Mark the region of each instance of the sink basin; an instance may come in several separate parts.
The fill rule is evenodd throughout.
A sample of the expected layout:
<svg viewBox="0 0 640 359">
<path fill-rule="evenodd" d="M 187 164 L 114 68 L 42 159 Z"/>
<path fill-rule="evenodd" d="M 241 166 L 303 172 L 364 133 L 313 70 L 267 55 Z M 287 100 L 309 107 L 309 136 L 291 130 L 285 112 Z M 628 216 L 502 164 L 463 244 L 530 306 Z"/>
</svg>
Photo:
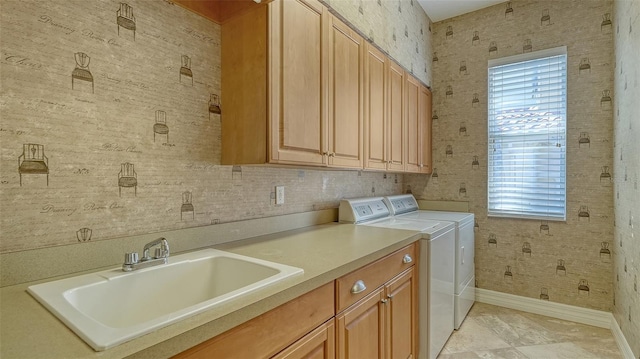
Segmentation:
<svg viewBox="0 0 640 359">
<path fill-rule="evenodd" d="M 27 290 L 36 299 L 97 351 L 102 351 L 170 324 L 238 298 L 285 279 L 303 273 L 302 269 L 213 249 L 205 249 L 199 251 L 170 257 L 167 264 L 151 267 L 130 272 L 124 272 L 119 268 L 83 275 L 31 286 Z"/>
</svg>

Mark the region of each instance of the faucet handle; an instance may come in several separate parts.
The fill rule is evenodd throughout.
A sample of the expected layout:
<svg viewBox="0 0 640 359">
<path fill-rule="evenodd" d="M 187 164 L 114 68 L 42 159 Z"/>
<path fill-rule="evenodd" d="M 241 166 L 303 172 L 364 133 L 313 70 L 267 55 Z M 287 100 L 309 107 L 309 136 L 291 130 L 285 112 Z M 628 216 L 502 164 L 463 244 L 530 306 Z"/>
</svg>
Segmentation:
<svg viewBox="0 0 640 359">
<path fill-rule="evenodd" d="M 124 262 L 125 265 L 129 265 L 138 263 L 139 259 L 138 253 L 136 252 L 128 252 L 130 253 L 125 253 L 125 257 Z"/>
<path fill-rule="evenodd" d="M 169 256 L 168 247 L 167 249 L 163 248 L 157 248 L 155 249 L 154 258 L 156 259 L 165 258 Z"/>
</svg>

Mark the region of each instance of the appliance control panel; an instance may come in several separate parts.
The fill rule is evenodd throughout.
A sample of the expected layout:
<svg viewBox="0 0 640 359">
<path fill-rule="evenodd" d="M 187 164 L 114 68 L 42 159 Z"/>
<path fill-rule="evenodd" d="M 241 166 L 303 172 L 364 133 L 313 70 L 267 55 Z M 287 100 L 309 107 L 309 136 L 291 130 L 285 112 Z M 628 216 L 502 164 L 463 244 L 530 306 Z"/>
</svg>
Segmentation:
<svg viewBox="0 0 640 359">
<path fill-rule="evenodd" d="M 382 197 L 373 197 L 371 198 L 347 199 L 341 200 L 339 208 L 339 223 L 361 223 L 380 218 L 389 217 L 390 212 Z"/>
<path fill-rule="evenodd" d="M 385 197 L 385 202 L 390 209 L 392 215 L 396 215 L 410 212 L 417 211 L 419 207 L 416 200 L 412 194 L 401 195 L 389 196 Z"/>
</svg>

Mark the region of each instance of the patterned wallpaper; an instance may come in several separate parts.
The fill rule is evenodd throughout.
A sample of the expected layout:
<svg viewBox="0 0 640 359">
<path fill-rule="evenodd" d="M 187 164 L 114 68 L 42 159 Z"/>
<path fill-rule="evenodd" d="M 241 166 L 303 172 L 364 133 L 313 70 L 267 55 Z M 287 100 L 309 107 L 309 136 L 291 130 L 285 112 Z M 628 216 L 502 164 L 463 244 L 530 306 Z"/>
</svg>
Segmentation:
<svg viewBox="0 0 640 359">
<path fill-rule="evenodd" d="M 431 86 L 432 77 L 431 54 L 432 48 L 431 21 L 416 0 L 323 0 L 326 4 L 332 8 L 359 30 L 367 38 L 378 46 L 417 78 L 424 82 L 427 86 Z"/>
<path fill-rule="evenodd" d="M 399 193 L 402 188 L 403 175 L 346 171 L 220 166 L 220 112 L 224 113 L 223 95 L 220 91 L 220 27 L 166 0 L 94 0 L 3 0 L 0 18 L 0 76 L 0 147 L 0 252 L 4 253 L 58 245 L 73 244 L 139 234 L 336 207 L 340 198 Z M 285 204 L 276 206 L 273 192 L 276 185 L 285 185 Z"/>
<path fill-rule="evenodd" d="M 616 94 L 614 102 L 614 149 L 613 170 L 615 195 L 614 200 L 615 221 L 613 250 L 614 254 L 613 293 L 613 313 L 636 357 L 640 358 L 640 186 L 640 106 L 638 102 L 640 96 L 640 2 L 628 0 L 615 0 L 614 5 L 614 15 L 612 20 L 614 27 L 615 56 L 614 93 Z"/>
<path fill-rule="evenodd" d="M 613 47 L 612 2 L 605 0 L 519 0 L 508 2 L 433 24 L 433 173 L 428 179 L 406 174 L 404 183 L 419 197 L 436 200 L 466 200 L 476 216 L 476 285 L 481 288 L 601 310 L 611 311 L 613 285 L 611 280 L 613 267 L 613 111 Z M 550 222 L 487 217 L 487 124 L 487 61 L 491 59 L 555 47 L 564 45 L 568 48 L 568 82 L 567 179 L 567 222 Z"/>
</svg>

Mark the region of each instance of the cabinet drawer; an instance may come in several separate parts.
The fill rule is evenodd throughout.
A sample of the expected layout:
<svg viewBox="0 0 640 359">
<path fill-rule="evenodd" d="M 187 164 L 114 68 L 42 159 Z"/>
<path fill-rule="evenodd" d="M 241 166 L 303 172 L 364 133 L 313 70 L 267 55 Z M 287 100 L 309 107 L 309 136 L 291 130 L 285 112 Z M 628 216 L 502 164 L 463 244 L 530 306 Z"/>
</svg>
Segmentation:
<svg viewBox="0 0 640 359">
<path fill-rule="evenodd" d="M 414 243 L 383 258 L 344 276 L 336 280 L 336 312 L 339 312 L 361 299 L 406 269 L 412 266 L 416 263 L 417 255 L 417 244 Z"/>
<path fill-rule="evenodd" d="M 173 357 L 173 359 L 205 359 L 214 358 L 237 359 L 264 359 L 269 358 L 309 332 L 334 316 L 334 290 L 333 283 L 328 283 L 230 330 Z"/>
</svg>

